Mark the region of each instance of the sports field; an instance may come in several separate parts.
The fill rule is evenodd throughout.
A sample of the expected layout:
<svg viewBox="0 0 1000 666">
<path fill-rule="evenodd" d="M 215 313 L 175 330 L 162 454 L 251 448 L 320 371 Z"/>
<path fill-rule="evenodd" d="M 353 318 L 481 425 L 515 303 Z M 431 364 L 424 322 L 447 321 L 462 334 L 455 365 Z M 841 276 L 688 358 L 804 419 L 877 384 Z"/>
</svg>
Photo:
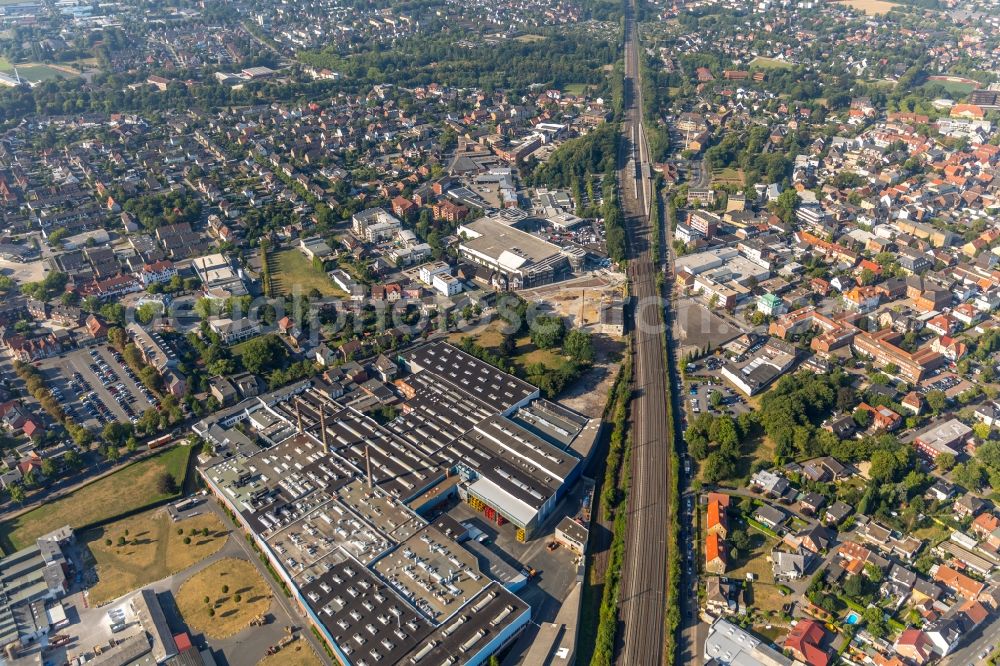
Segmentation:
<svg viewBox="0 0 1000 666">
<path fill-rule="evenodd" d="M 887 13 L 897 6 L 897 3 L 889 2 L 885 0 L 838 0 L 841 2 L 855 9 L 862 11 L 868 15 L 882 15 Z"/>
<path fill-rule="evenodd" d="M 757 56 L 749 64 L 749 68 L 766 69 L 787 69 L 792 67 L 792 63 L 784 60 L 769 57 Z"/>
</svg>

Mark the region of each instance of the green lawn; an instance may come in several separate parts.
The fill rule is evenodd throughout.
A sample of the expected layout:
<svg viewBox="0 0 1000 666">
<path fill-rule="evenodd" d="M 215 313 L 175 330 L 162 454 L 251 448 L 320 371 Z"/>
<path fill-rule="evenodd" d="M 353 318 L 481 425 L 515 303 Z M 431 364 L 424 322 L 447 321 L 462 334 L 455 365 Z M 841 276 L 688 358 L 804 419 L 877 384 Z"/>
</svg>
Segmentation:
<svg viewBox="0 0 1000 666">
<path fill-rule="evenodd" d="M 27 547 L 40 536 L 68 524 L 75 529 L 114 518 L 180 494 L 162 494 L 157 488 L 159 475 L 166 470 L 173 478 L 177 488 L 182 488 L 185 481 L 189 457 L 193 448 L 181 444 L 147 459 L 125 466 L 108 476 L 89 484 L 58 500 L 30 511 L 13 520 L 0 524 L 0 546 L 8 553 Z"/>
<path fill-rule="evenodd" d="M 578 96 L 583 94 L 586 90 L 588 86 L 583 83 L 572 83 L 564 86 L 562 92 L 568 95 L 574 95 Z"/>
<path fill-rule="evenodd" d="M 560 368 L 569 362 L 567 358 L 563 356 L 555 350 L 547 349 L 538 349 L 531 341 L 530 336 L 523 336 L 517 340 L 517 356 L 514 363 L 520 368 L 526 372 L 528 367 L 535 364 L 542 364 L 549 370 L 555 370 Z"/>
<path fill-rule="evenodd" d="M 750 68 L 769 69 L 788 69 L 792 67 L 792 63 L 783 60 L 767 57 L 757 56 L 749 64 Z"/>
<path fill-rule="evenodd" d="M 345 293 L 334 285 L 325 272 L 316 268 L 298 249 L 289 249 L 278 253 L 271 258 L 272 272 L 272 283 L 275 294 L 291 294 L 296 286 L 300 287 L 302 293 L 307 295 L 311 290 L 316 289 L 325 297 L 345 297 Z"/>
<path fill-rule="evenodd" d="M 527 34 L 516 37 L 514 40 L 523 43 L 534 43 L 543 41 L 547 38 L 543 36 L 535 34 Z"/>
</svg>

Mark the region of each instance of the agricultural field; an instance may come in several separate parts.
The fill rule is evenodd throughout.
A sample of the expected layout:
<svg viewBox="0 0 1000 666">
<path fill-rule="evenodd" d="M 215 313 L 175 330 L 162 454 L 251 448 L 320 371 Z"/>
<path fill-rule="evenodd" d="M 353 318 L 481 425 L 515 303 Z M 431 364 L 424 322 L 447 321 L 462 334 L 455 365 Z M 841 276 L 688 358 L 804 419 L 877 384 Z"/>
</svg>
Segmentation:
<svg viewBox="0 0 1000 666">
<path fill-rule="evenodd" d="M 897 6 L 897 3 L 891 2 L 884 0 L 839 0 L 844 4 L 852 8 L 863 12 L 868 15 L 882 15 L 887 13 Z"/>
<path fill-rule="evenodd" d="M 172 521 L 166 510 L 161 508 L 124 519 L 81 534 L 81 541 L 87 545 L 96 565 L 98 583 L 89 591 L 88 600 L 91 605 L 99 605 L 112 600 L 129 592 L 186 569 L 220 550 L 226 542 L 229 534 L 218 517 L 210 513 L 193 516 L 176 522 Z"/>
<path fill-rule="evenodd" d="M 342 290 L 338 289 L 324 272 L 318 269 L 297 249 L 293 248 L 279 252 L 270 257 L 271 267 L 272 285 L 275 294 L 291 294 L 296 286 L 300 288 L 302 294 L 308 294 L 311 290 L 316 289 L 325 297 L 342 297 L 346 295 Z"/>
<path fill-rule="evenodd" d="M 208 638 L 220 639 L 234 635 L 248 626 L 253 619 L 265 613 L 271 605 L 272 597 L 266 582 L 262 578 L 253 564 L 243 559 L 227 558 L 213 563 L 184 582 L 176 595 L 177 607 L 185 621 L 194 633 L 204 633 Z"/>
<path fill-rule="evenodd" d="M 91 483 L 56 501 L 45 504 L 0 525 L 0 544 L 7 553 L 29 546 L 40 536 L 68 524 L 76 528 L 108 520 L 179 495 L 184 484 L 191 447 L 182 444 L 135 463 L 129 464 L 109 475 Z M 160 482 L 164 474 L 169 474 L 177 491 L 162 492 Z"/>
</svg>

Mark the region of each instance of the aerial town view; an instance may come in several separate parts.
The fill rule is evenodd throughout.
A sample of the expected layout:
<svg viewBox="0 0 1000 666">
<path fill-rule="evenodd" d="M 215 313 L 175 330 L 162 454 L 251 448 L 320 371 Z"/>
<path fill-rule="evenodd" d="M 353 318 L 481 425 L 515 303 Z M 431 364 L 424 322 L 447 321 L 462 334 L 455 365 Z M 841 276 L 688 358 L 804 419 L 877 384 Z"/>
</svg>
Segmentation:
<svg viewBox="0 0 1000 666">
<path fill-rule="evenodd" d="M 0 666 L 699 666 L 997 666 L 1000 662 L 1000 0 L 254 0 L 0 0 Z"/>
</svg>

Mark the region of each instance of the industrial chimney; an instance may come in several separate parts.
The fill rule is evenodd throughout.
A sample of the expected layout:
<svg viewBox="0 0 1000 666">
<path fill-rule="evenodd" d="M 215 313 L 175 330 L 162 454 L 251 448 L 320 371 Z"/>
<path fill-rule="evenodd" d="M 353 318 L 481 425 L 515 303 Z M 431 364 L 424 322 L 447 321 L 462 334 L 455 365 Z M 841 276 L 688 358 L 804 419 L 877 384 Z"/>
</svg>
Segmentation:
<svg viewBox="0 0 1000 666">
<path fill-rule="evenodd" d="M 325 406 L 321 404 L 319 409 L 320 415 L 321 435 L 323 450 L 325 454 L 329 453 L 327 437 L 328 438 L 325 420 Z"/>
</svg>

